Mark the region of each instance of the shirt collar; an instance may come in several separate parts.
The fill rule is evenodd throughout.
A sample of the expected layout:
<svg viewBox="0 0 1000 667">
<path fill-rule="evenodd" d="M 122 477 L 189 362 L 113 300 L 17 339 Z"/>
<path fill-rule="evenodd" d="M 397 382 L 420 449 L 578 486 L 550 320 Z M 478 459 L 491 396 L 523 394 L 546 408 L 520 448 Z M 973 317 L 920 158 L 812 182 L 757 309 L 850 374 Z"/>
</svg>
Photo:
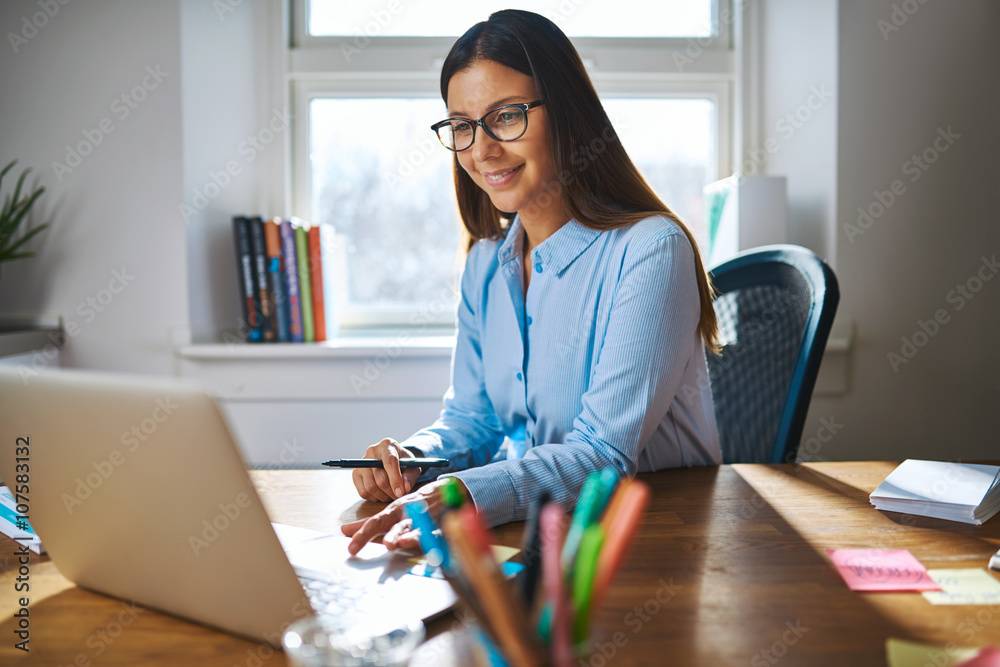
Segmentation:
<svg viewBox="0 0 1000 667">
<path fill-rule="evenodd" d="M 498 250 L 498 257 L 500 262 L 503 263 L 518 259 L 522 256 L 523 248 L 523 236 L 521 227 L 518 216 L 515 216 L 505 232 L 505 238 Z"/>
<path fill-rule="evenodd" d="M 601 232 L 585 226 L 572 218 L 551 236 L 532 250 L 532 264 L 543 265 L 546 271 L 554 271 L 557 275 L 566 268 L 589 247 Z M 515 216 L 507 231 L 506 238 L 497 253 L 501 263 L 521 258 L 523 250 L 524 236 L 519 217 Z"/>
</svg>

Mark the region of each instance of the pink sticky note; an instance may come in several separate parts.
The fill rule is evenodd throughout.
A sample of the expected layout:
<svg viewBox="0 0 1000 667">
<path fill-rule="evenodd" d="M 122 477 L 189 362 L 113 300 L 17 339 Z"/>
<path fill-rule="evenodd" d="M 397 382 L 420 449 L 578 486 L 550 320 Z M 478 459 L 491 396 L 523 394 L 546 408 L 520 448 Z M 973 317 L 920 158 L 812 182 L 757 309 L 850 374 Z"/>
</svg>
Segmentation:
<svg viewBox="0 0 1000 667">
<path fill-rule="evenodd" d="M 986 646 L 976 656 L 959 664 L 955 667 L 1000 667 L 1000 650 L 993 646 Z"/>
<path fill-rule="evenodd" d="M 941 589 L 929 576 L 923 565 L 907 550 L 857 549 L 826 549 L 841 576 L 852 590 L 867 591 L 928 591 Z"/>
</svg>

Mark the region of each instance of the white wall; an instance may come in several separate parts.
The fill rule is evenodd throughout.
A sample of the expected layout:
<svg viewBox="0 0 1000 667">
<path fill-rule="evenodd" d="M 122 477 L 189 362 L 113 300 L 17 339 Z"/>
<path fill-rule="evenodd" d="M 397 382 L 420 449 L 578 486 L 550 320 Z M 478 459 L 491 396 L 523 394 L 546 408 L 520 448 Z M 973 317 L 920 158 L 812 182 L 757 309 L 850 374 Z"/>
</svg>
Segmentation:
<svg viewBox="0 0 1000 667">
<path fill-rule="evenodd" d="M 5 87 L 0 99 L 0 162 L 18 158 L 20 167 L 31 166 L 46 191 L 34 220 L 48 220 L 52 226 L 35 247 L 39 257 L 4 265 L 0 286 L 0 314 L 8 315 L 64 315 L 70 336 L 62 357 L 65 365 L 160 373 L 171 372 L 173 361 L 171 330 L 187 328 L 185 230 L 176 209 L 182 195 L 181 61 L 178 2 L 111 0 L 54 4 L 50 18 L 34 0 L 16 0 L 0 3 L 0 79 Z M 57 174 L 53 162 L 67 163 L 67 145 L 74 147 L 88 153 L 72 171 Z M 12 44 L 9 33 L 22 34 L 28 42 Z M 135 94 L 134 109 L 119 98 Z M 115 280 L 115 271 L 123 272 L 123 280 Z"/>
<path fill-rule="evenodd" d="M 816 457 L 837 459 L 958 458 L 997 458 L 1000 399 L 1000 276 L 984 284 L 971 301 L 949 292 L 976 275 L 983 257 L 1000 256 L 1000 188 L 997 183 L 1000 148 L 1000 96 L 994 71 L 1000 60 L 1000 4 L 983 0 L 959 2 L 842 0 L 839 4 L 839 89 L 838 94 L 836 267 L 843 295 L 838 319 L 855 323 L 848 393 L 840 397 L 815 397 L 804 437 L 816 437 L 824 417 L 843 425 L 828 443 L 821 443 Z M 910 339 L 940 308 L 947 319 L 907 363 L 892 367 L 886 355 L 901 352 L 903 335 Z M 905 190 L 860 236 L 843 226 L 858 223 L 858 206 L 868 208 L 897 179 Z M 915 182 L 905 163 L 934 145 L 940 128 L 960 135 Z M 893 25 L 894 6 L 899 30 L 881 30 Z"/>
<path fill-rule="evenodd" d="M 283 208 L 282 159 L 291 131 L 284 95 L 275 85 L 271 74 L 284 64 L 272 56 L 269 30 L 281 30 L 281 22 L 269 22 L 268 10 L 278 2 L 213 3 L 202 0 L 181 0 L 181 50 L 183 93 L 183 135 L 184 209 L 182 216 L 187 227 L 188 282 L 192 338 L 202 343 L 217 340 L 221 331 L 237 332 L 240 313 L 232 236 L 231 217 L 235 214 L 288 215 Z"/>
<path fill-rule="evenodd" d="M 768 0 L 762 6 L 760 35 L 760 121 L 756 150 L 743 156 L 743 166 L 760 167 L 765 174 L 787 176 L 789 202 L 787 242 L 807 247 L 831 262 L 835 262 L 835 246 L 829 236 L 836 215 L 837 183 L 836 143 L 837 139 L 837 54 L 837 0 Z"/>
</svg>

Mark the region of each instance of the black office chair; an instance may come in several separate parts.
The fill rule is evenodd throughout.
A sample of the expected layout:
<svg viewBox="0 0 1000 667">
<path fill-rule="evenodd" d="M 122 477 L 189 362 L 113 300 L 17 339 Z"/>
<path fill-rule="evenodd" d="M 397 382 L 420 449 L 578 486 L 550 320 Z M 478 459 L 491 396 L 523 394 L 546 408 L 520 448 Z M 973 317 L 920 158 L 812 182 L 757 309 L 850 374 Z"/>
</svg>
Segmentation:
<svg viewBox="0 0 1000 667">
<path fill-rule="evenodd" d="M 714 303 L 719 323 L 722 354 L 708 356 L 711 384 L 724 463 L 750 462 L 767 463 L 794 462 L 819 368 L 839 300 L 839 286 L 831 268 L 810 250 L 793 245 L 773 245 L 748 250 L 711 270 L 713 283 L 719 294 Z"/>
</svg>

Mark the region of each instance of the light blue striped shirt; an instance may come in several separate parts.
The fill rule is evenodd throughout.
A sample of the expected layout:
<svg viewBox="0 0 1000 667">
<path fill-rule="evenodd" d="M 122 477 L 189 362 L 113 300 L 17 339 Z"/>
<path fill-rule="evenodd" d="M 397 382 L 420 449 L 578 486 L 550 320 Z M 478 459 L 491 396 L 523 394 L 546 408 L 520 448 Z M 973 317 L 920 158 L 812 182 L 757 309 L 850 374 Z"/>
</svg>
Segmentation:
<svg viewBox="0 0 1000 667">
<path fill-rule="evenodd" d="M 450 458 L 448 470 L 432 469 L 427 475 L 453 474 L 465 483 L 476 506 L 491 526 L 525 518 L 541 489 L 548 489 L 554 500 L 571 508 L 588 473 L 611 465 L 624 475 L 672 467 L 718 464 L 721 459 L 704 349 L 697 330 L 700 308 L 693 251 L 684 233 L 665 217 L 653 217 L 633 225 L 609 231 L 595 231 L 571 220 L 532 251 L 532 275 L 526 295 L 523 286 L 523 230 L 515 217 L 503 241 L 480 241 L 470 250 L 462 279 L 451 383 L 438 421 L 401 443 L 425 456 Z M 506 437 L 523 441 L 524 455 L 494 461 Z"/>
</svg>

